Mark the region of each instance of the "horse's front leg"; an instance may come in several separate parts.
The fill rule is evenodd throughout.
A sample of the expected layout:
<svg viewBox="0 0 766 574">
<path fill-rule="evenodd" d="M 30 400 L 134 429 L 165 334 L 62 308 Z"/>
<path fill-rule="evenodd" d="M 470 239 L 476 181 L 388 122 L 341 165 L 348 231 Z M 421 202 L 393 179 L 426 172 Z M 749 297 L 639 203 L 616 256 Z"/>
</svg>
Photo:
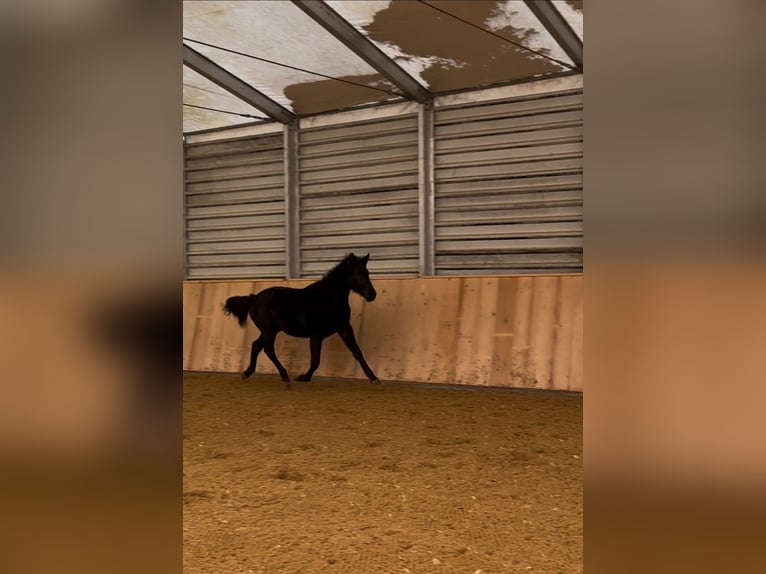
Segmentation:
<svg viewBox="0 0 766 574">
<path fill-rule="evenodd" d="M 337 332 L 360 365 L 366 375 L 372 383 L 380 383 L 378 378 L 371 369 L 365 360 L 361 350 L 358 345 L 352 328 L 349 323 Z"/>
<path fill-rule="evenodd" d="M 315 335 L 310 337 L 310 351 L 311 353 L 310 366 L 307 372 L 297 377 L 297 381 L 310 381 L 320 362 L 320 358 L 323 338 L 317 335 Z"/>
</svg>

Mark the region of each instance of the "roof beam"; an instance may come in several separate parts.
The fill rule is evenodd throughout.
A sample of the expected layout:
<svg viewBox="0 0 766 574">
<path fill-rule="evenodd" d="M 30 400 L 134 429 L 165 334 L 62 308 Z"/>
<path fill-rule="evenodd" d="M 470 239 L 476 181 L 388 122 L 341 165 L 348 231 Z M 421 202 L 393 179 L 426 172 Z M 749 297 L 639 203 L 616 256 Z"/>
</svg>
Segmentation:
<svg viewBox="0 0 766 574">
<path fill-rule="evenodd" d="M 232 74 L 227 70 L 183 43 L 183 61 L 185 65 L 240 99 L 261 111 L 274 120 L 284 124 L 288 124 L 296 119 L 295 114 Z"/>
<path fill-rule="evenodd" d="M 294 4 L 340 41 L 402 91 L 406 97 L 421 103 L 431 98 L 429 91 L 408 74 L 366 37 L 324 2 L 320 0 L 291 0 Z"/>
<path fill-rule="evenodd" d="M 525 0 L 525 3 L 532 12 L 538 19 L 567 54 L 578 69 L 582 72 L 583 66 L 583 43 L 577 35 L 572 29 L 550 0 Z"/>
</svg>

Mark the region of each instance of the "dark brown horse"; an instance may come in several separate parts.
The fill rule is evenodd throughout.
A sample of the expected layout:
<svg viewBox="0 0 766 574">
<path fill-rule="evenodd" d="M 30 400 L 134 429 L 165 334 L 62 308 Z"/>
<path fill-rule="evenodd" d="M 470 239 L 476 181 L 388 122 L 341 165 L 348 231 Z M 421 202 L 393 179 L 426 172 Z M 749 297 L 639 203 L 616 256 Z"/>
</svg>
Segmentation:
<svg viewBox="0 0 766 574">
<path fill-rule="evenodd" d="M 248 314 L 262 334 L 252 344 L 250 364 L 242 374 L 244 380 L 255 372 L 258 355 L 263 349 L 277 369 L 286 388 L 290 388 L 290 379 L 286 370 L 277 357 L 274 346 L 277 334 L 283 332 L 296 337 L 310 338 L 311 361 L 308 371 L 298 377 L 298 381 L 309 381 L 319 365 L 322 343 L 325 338 L 337 332 L 361 366 L 366 376 L 374 383 L 380 382 L 365 360 L 355 338 L 350 322 L 351 313 L 348 298 L 351 290 L 357 293 L 371 303 L 377 296 L 366 268 L 370 256 L 358 257 L 351 253 L 321 279 L 301 289 L 282 287 L 270 287 L 256 294 L 229 297 L 224 306 L 224 312 L 235 316 L 241 326 L 245 326 Z"/>
</svg>

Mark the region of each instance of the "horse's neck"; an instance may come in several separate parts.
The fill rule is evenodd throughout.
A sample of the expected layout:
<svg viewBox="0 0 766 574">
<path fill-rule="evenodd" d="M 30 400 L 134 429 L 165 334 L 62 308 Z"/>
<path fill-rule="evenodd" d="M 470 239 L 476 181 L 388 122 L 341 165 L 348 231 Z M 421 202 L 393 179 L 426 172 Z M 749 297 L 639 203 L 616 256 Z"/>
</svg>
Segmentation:
<svg viewBox="0 0 766 574">
<path fill-rule="evenodd" d="M 343 301 L 347 302 L 351 290 L 348 285 L 337 281 L 329 281 L 325 278 L 316 282 L 312 285 L 314 292 L 321 296 L 323 299 L 333 301 Z"/>
</svg>

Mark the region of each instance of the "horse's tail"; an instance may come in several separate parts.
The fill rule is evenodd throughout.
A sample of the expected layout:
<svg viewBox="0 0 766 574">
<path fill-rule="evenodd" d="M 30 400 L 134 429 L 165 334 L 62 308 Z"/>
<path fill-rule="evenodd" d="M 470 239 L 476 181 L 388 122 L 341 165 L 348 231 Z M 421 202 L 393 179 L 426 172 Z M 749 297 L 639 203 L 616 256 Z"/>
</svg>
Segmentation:
<svg viewBox="0 0 766 574">
<path fill-rule="evenodd" d="M 226 315 L 234 315 L 242 327 L 246 326 L 247 317 L 249 312 L 252 298 L 256 295 L 251 294 L 246 296 L 235 296 L 229 297 L 224 305 L 223 310 Z"/>
</svg>

